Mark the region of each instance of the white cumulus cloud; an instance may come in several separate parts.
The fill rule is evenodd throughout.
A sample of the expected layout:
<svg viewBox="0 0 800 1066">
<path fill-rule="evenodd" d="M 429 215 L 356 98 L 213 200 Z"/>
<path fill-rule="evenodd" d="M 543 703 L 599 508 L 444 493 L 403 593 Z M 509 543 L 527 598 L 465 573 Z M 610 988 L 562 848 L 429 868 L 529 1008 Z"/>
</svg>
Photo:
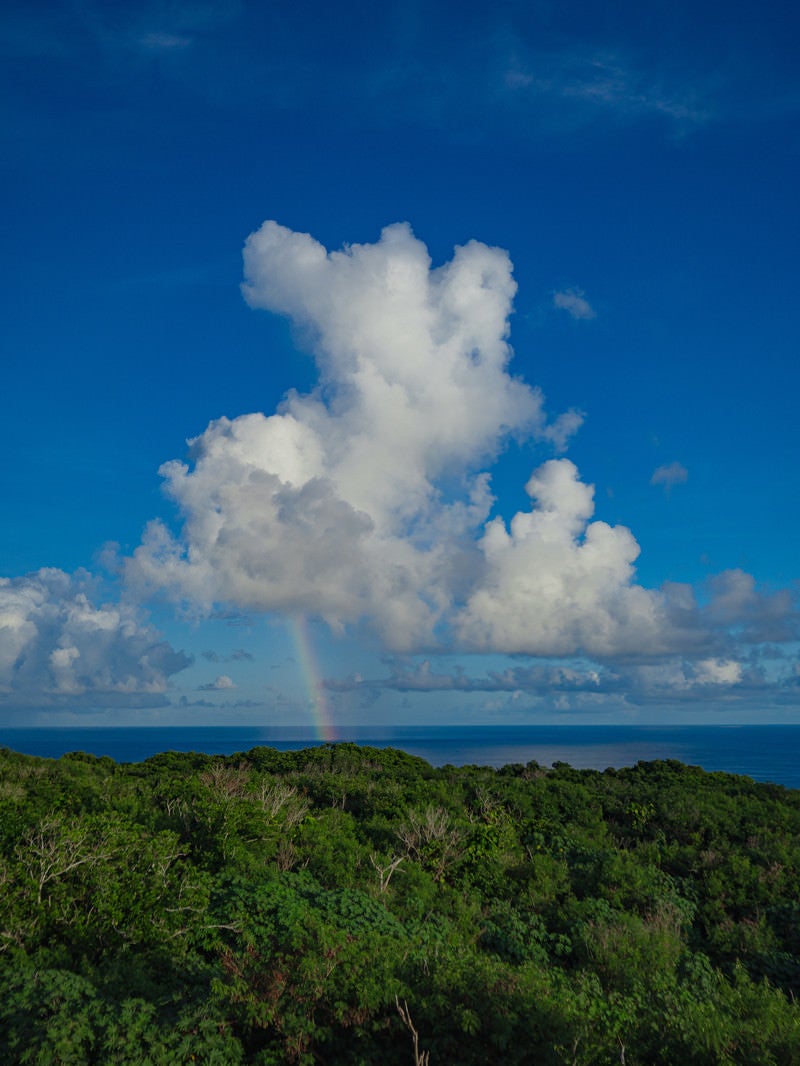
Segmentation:
<svg viewBox="0 0 800 1066">
<path fill-rule="evenodd" d="M 508 319 L 516 287 L 507 253 L 474 241 L 456 250 L 451 262 L 433 270 L 426 247 L 404 223 L 386 228 L 378 242 L 331 253 L 311 237 L 267 221 L 245 244 L 245 297 L 252 306 L 289 315 L 308 337 L 319 366 L 320 385 L 309 395 L 289 394 L 275 415 L 254 413 L 213 422 L 191 445 L 190 464 L 173 461 L 161 467 L 168 491 L 185 518 L 182 537 L 175 539 L 159 521 L 151 524 L 127 571 L 130 578 L 207 607 L 220 600 L 263 611 L 313 612 L 336 627 L 368 618 L 388 645 L 400 649 L 428 643 L 475 563 L 474 532 L 485 521 L 492 503 L 488 475 L 480 466 L 492 462 L 511 434 L 532 437 L 561 450 L 582 419 L 574 410 L 549 422 L 540 391 L 509 374 Z"/>
<path fill-rule="evenodd" d="M 80 572 L 73 576 L 49 567 L 17 579 L 0 578 L 0 705 L 56 705 L 68 699 L 75 705 L 145 705 L 164 702 L 161 695 L 169 689 L 169 677 L 190 664 L 188 657 L 172 649 L 153 628 L 142 623 L 133 607 L 123 604 L 95 605 L 90 575 Z"/>
<path fill-rule="evenodd" d="M 697 661 L 695 665 L 695 678 L 698 684 L 719 685 L 727 685 L 736 684 L 742 680 L 743 670 L 741 663 L 734 660 L 714 658 Z"/>
<path fill-rule="evenodd" d="M 590 520 L 594 512 L 593 487 L 581 482 L 577 468 L 567 459 L 549 461 L 534 472 L 525 489 L 534 501 L 531 511 L 516 513 L 508 527 L 500 516 L 488 524 L 480 545 L 485 561 L 484 573 L 458 617 L 457 626 L 463 642 L 472 650 L 559 656 L 581 651 L 596 656 L 645 653 L 663 654 L 698 640 L 694 626 L 676 623 L 676 612 L 691 620 L 692 603 L 679 612 L 667 593 L 644 589 L 633 581 L 639 546 L 628 528 Z"/>
<path fill-rule="evenodd" d="M 330 252 L 310 236 L 268 221 L 245 242 L 243 292 L 250 306 L 289 316 L 317 359 L 318 383 L 309 394 L 289 393 L 275 412 L 217 419 L 190 443 L 188 461 L 170 460 L 161 469 L 167 494 L 176 504 L 183 522 L 177 535 L 155 519 L 125 569 L 129 586 L 170 596 L 202 612 L 223 604 L 246 610 L 321 616 L 335 631 L 366 624 L 390 650 L 406 653 L 450 648 L 478 652 L 563 657 L 579 654 L 616 662 L 684 656 L 703 662 L 696 672 L 681 664 L 670 684 L 687 687 L 744 683 L 731 664 L 741 657 L 728 651 L 733 634 L 776 642 L 798 632 L 794 596 L 761 593 L 746 574 L 721 576 L 708 605 L 700 609 L 690 587 L 671 583 L 655 591 L 635 582 L 639 546 L 630 530 L 594 519 L 594 491 L 570 460 L 554 457 L 535 468 L 526 485 L 532 507 L 511 517 L 492 516 L 491 466 L 510 438 L 533 439 L 560 452 L 582 421 L 576 410 L 548 420 L 541 392 L 510 373 L 509 319 L 515 287 L 508 253 L 475 241 L 456 249 L 451 261 L 433 269 L 427 249 L 404 223 L 385 228 L 378 241 Z M 653 481 L 669 487 L 687 476 L 676 462 L 655 472 Z M 74 670 L 66 642 L 50 665 L 53 672 Z M 580 311 L 581 293 L 562 294 L 566 310 Z"/>
<path fill-rule="evenodd" d="M 201 691 L 222 691 L 234 689 L 237 686 L 230 676 L 226 675 L 218 675 L 214 681 L 199 686 Z"/>
</svg>

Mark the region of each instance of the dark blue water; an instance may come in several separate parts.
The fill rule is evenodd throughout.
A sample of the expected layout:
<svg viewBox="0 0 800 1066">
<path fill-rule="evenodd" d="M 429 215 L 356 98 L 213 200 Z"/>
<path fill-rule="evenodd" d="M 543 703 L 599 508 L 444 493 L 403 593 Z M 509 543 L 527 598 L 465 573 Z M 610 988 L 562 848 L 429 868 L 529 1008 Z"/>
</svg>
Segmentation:
<svg viewBox="0 0 800 1066">
<path fill-rule="evenodd" d="M 496 767 L 535 760 L 545 767 L 562 760 L 577 768 L 627 767 L 641 760 L 674 759 L 712 771 L 720 770 L 800 789 L 800 725 L 767 725 L 763 726 L 697 726 L 693 727 L 579 726 L 365 727 L 340 731 L 340 739 L 381 747 L 396 747 L 423 758 L 436 766 L 476 764 Z M 0 745 L 29 754 L 54 758 L 71 751 L 84 751 L 98 756 L 107 755 L 119 762 L 137 762 L 163 751 L 199 751 L 211 754 L 233 754 L 261 745 L 290 750 L 320 744 L 310 731 L 299 728 L 202 727 L 194 728 L 56 728 L 20 729 L 0 728 Z"/>
</svg>

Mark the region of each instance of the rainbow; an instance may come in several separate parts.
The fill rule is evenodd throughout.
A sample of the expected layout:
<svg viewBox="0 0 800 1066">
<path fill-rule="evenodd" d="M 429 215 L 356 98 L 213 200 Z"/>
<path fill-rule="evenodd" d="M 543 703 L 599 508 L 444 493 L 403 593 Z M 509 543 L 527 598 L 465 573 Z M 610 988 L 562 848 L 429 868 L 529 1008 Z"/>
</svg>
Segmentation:
<svg viewBox="0 0 800 1066">
<path fill-rule="evenodd" d="M 322 683 L 322 674 L 317 661 L 308 622 L 305 616 L 300 615 L 292 619 L 289 625 L 304 683 L 308 691 L 314 729 L 319 740 L 327 743 L 337 740 L 337 735 L 326 693 Z"/>
</svg>

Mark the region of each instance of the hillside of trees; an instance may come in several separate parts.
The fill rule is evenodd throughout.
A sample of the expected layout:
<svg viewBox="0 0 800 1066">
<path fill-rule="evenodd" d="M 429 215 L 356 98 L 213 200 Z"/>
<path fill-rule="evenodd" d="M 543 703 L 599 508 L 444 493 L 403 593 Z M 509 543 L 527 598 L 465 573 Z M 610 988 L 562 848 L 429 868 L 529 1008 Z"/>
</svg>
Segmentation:
<svg viewBox="0 0 800 1066">
<path fill-rule="evenodd" d="M 637 1066 L 713 1064 L 800 1065 L 800 792 L 666 761 L 601 772 L 537 766 L 437 768 L 402 752 L 339 744 L 293 752 L 261 748 L 229 757 L 168 753 L 131 765 L 79 753 L 49 760 L 0 751 L 0 1062 L 29 1064 L 146 1063 L 368 1064 Z"/>
</svg>

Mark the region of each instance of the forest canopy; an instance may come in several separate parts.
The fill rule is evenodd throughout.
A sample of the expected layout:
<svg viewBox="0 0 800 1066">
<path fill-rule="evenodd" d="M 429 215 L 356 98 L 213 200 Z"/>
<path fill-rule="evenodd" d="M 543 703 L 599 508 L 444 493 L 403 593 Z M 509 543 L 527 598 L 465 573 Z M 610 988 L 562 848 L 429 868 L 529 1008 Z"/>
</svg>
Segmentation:
<svg viewBox="0 0 800 1066">
<path fill-rule="evenodd" d="M 603 773 L 566 766 L 438 767 L 399 751 L 341 743 L 288 753 L 262 747 L 228 757 L 168 752 L 131 765 L 76 752 L 53 761 L 0 750 L 0 1060 L 7 1063 L 177 1063 L 486 1064 L 800 1064 L 800 899 L 800 792 L 664 760 Z"/>
</svg>

